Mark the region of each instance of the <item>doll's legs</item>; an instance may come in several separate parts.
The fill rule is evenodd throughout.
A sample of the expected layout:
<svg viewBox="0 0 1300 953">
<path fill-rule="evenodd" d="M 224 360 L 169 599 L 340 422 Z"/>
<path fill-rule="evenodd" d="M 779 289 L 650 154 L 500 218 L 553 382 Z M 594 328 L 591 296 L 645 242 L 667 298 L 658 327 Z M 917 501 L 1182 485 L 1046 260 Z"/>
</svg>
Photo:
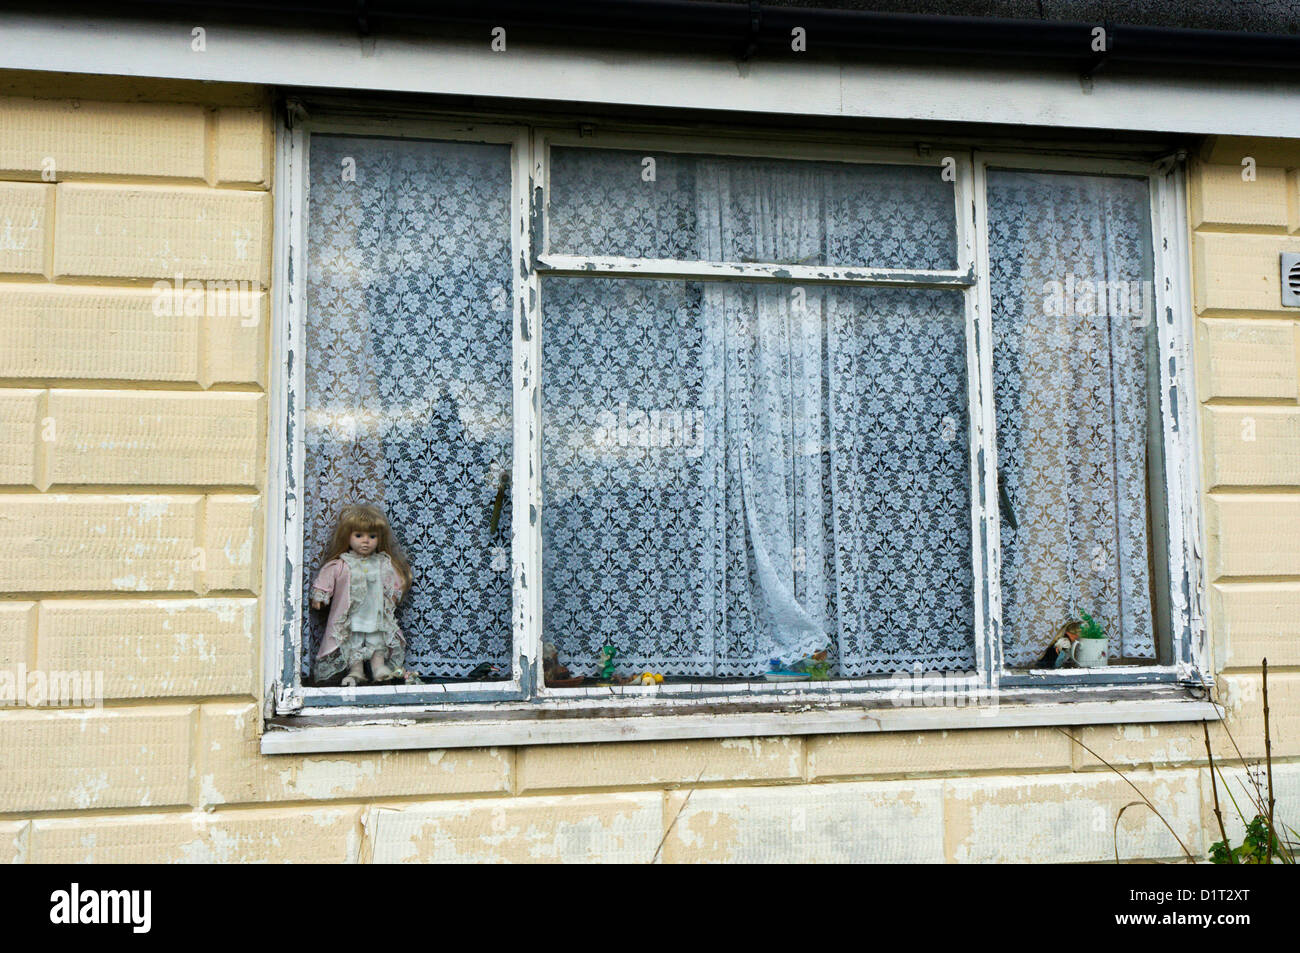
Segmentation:
<svg viewBox="0 0 1300 953">
<path fill-rule="evenodd" d="M 364 667 L 364 660 L 359 660 L 352 663 L 343 679 L 341 683 L 344 687 L 356 686 L 365 682 Z"/>
<path fill-rule="evenodd" d="M 370 659 L 372 666 L 371 678 L 375 681 L 380 681 L 393 673 L 383 665 L 386 654 L 382 635 L 378 633 L 348 631 L 341 634 L 340 642 L 342 654 L 348 666 L 348 670 L 342 681 L 342 685 L 346 687 L 367 683 L 364 667 L 366 659 Z"/>
<path fill-rule="evenodd" d="M 380 681 L 396 674 L 396 670 L 388 665 L 388 654 L 386 648 L 380 648 L 374 652 L 370 659 L 371 669 L 372 675 L 375 681 Z"/>
</svg>

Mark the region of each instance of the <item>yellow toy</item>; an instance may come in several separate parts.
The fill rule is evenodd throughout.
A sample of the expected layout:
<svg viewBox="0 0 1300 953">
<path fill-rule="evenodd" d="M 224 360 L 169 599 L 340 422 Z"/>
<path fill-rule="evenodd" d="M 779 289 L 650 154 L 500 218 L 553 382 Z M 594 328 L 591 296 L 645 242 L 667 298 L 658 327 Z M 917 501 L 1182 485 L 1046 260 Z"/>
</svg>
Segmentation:
<svg viewBox="0 0 1300 953">
<path fill-rule="evenodd" d="M 664 683 L 663 675 L 658 673 L 653 673 L 648 671 L 634 678 L 634 683 L 646 686 Z"/>
</svg>

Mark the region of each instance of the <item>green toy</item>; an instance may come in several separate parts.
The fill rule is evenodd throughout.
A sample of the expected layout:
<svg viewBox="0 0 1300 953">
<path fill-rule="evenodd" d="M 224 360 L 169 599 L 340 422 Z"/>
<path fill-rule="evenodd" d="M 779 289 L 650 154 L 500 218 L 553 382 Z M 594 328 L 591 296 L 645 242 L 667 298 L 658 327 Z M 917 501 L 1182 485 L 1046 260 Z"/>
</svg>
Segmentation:
<svg viewBox="0 0 1300 953">
<path fill-rule="evenodd" d="M 611 642 L 607 641 L 600 650 L 601 662 L 601 666 L 598 674 L 598 678 L 607 681 L 613 680 L 615 672 L 615 658 L 617 654 L 617 650 Z"/>
</svg>

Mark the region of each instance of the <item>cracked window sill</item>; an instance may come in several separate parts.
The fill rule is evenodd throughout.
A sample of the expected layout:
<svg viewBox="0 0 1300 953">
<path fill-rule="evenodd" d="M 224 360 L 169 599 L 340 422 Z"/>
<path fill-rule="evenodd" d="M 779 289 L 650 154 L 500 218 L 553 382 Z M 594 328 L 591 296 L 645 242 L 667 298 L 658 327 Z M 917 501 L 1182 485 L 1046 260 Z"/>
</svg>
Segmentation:
<svg viewBox="0 0 1300 953">
<path fill-rule="evenodd" d="M 263 755 L 372 751 L 794 735 L 1177 722 L 1221 719 L 1222 708 L 1202 698 L 1203 693 L 1176 685 L 1084 689 L 1004 691 L 995 703 L 961 706 L 900 705 L 888 699 L 815 703 L 772 700 L 768 703 L 647 705 L 615 711 L 607 707 L 576 708 L 559 703 L 499 704 L 473 711 L 338 711 L 280 716 L 267 720 L 260 743 Z"/>
</svg>

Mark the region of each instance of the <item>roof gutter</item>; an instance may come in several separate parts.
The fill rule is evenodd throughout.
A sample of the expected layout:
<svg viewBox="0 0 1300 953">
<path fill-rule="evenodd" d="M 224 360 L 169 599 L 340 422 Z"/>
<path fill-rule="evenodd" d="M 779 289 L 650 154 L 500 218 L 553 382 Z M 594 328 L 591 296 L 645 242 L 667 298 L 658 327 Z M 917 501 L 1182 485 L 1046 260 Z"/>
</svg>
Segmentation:
<svg viewBox="0 0 1300 953">
<path fill-rule="evenodd" d="M 580 36 L 670 46 L 691 42 L 730 49 L 741 57 L 799 55 L 791 49 L 793 30 L 805 30 L 808 54 L 829 53 L 848 58 L 901 54 L 943 59 L 970 56 L 989 56 L 1091 72 L 1104 65 L 1242 68 L 1300 71 L 1300 35 L 1184 29 L 1090 22 L 881 13 L 848 10 L 786 7 L 761 3 L 692 2 L 688 0 L 481 0 L 472 4 L 442 0 L 305 0 L 258 3 L 242 0 L 146 2 L 124 5 L 133 13 L 172 18 L 182 15 L 225 16 L 251 22 L 273 16 L 293 23 L 381 35 L 455 24 L 525 29 L 553 36 Z"/>
</svg>

